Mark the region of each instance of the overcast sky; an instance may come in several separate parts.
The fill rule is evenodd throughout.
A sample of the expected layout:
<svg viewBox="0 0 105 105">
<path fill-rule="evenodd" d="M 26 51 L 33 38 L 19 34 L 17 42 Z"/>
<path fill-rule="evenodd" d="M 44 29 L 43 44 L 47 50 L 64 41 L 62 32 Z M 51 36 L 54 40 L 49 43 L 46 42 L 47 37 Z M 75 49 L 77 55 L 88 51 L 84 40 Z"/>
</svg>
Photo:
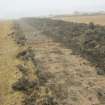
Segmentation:
<svg viewBox="0 0 105 105">
<path fill-rule="evenodd" d="M 68 14 L 73 12 L 74 11 L 87 11 L 85 12 L 92 11 L 90 12 L 95 11 L 104 11 L 105 9 L 105 0 L 0 0 L 0 18 L 15 18 L 19 17 L 34 16 L 43 16 L 47 15 L 62 14 Z"/>
</svg>

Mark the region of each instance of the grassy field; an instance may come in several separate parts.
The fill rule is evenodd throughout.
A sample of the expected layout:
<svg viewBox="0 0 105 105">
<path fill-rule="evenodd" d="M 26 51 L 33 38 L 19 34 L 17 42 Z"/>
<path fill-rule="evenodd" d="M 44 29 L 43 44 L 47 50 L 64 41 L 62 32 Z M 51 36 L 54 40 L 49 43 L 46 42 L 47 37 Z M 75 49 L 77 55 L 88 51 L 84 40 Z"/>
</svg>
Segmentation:
<svg viewBox="0 0 105 105">
<path fill-rule="evenodd" d="M 19 49 L 18 48 L 14 41 L 12 40 L 11 39 L 8 35 L 8 33 L 12 32 L 11 31 L 11 29 L 13 25 L 11 22 L 4 21 L 6 22 L 0 22 L 0 105 L 20 105 L 20 101 L 22 98 L 21 99 L 21 94 L 17 92 L 14 92 L 11 87 L 12 84 L 18 80 L 18 79 L 21 75 L 18 71 L 16 67 L 16 65 L 20 63 L 19 61 L 15 59 L 15 57 Z"/>
<path fill-rule="evenodd" d="M 79 17 L 74 17 L 59 17 L 53 18 L 59 20 L 54 20 L 46 18 L 41 19 L 39 18 L 26 18 L 14 21 L 13 22 L 7 21 L 0 22 L 0 105 L 72 105 L 105 105 L 105 63 L 105 32 L 105 26 L 97 26 L 93 24 L 83 24 L 69 22 L 75 20 L 75 22 L 86 23 L 91 22 L 91 21 L 97 24 L 104 25 L 104 15 L 103 20 L 98 18 L 102 18 L 102 16 L 97 17 L 95 16 L 91 16 L 85 17 L 87 16 Z M 64 20 L 66 21 L 60 21 L 59 19 Z"/>
<path fill-rule="evenodd" d="M 38 89 L 42 91 L 35 90 L 37 85 L 33 86 L 30 88 L 28 83 L 24 86 L 29 88 L 33 90 L 30 93 L 30 95 L 24 94 L 26 98 L 24 99 L 25 104 L 22 105 L 29 105 L 33 103 L 35 103 L 32 105 L 45 105 L 46 101 L 49 105 L 55 105 L 54 101 L 56 99 L 56 103 L 59 103 L 56 105 L 104 105 L 105 103 L 105 97 L 104 93 L 105 93 L 104 89 L 105 85 L 105 79 L 104 74 L 105 76 L 104 57 L 105 59 L 104 53 L 105 49 L 104 45 L 104 37 L 105 29 L 103 26 L 99 26 L 82 24 L 68 22 L 48 19 L 32 18 L 26 18 L 20 20 L 16 22 L 17 28 L 16 27 L 17 33 L 15 36 L 15 40 L 26 48 L 26 46 L 28 47 L 27 51 L 31 58 L 31 62 L 34 66 L 34 70 L 36 75 L 38 80 L 41 80 L 41 78 L 49 81 L 40 81 L 42 86 L 38 85 Z M 50 100 L 49 100 L 52 96 L 54 100 Z M 39 96 L 36 94 L 40 94 L 41 97 L 37 97 Z M 22 56 L 24 57 L 27 55 L 23 54 Z M 32 68 L 31 67 L 28 71 L 32 70 Z M 46 93 L 46 89 L 48 90 L 47 95 Z M 31 49 L 31 53 L 29 49 L 29 47 Z M 23 44 L 24 40 L 26 42 Z M 29 67 L 27 64 L 25 66 Z M 30 78 L 28 77 L 28 78 L 30 82 Z M 27 89 L 25 93 L 29 92 L 27 91 Z M 33 100 L 34 101 L 29 101 L 29 100 Z M 33 74 L 32 71 L 31 74 Z M 37 74 L 38 71 L 38 76 Z"/>
<path fill-rule="evenodd" d="M 85 23 L 94 22 L 95 24 L 104 25 L 105 25 L 105 15 L 94 15 L 96 16 L 93 15 L 91 16 L 60 16 L 53 18 L 56 19 L 60 20 L 58 19 L 70 22 L 72 22 Z"/>
</svg>

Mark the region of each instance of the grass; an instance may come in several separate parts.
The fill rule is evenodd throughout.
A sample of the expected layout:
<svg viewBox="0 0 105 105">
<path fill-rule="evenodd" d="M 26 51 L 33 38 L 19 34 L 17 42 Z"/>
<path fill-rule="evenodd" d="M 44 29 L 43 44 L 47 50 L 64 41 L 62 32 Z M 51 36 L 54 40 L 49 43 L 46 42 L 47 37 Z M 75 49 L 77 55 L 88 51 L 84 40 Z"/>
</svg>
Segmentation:
<svg viewBox="0 0 105 105">
<path fill-rule="evenodd" d="M 105 55 L 101 56 L 105 50 L 104 49 L 104 36 L 105 28 L 100 26 L 96 26 L 92 24 L 89 25 L 83 24 L 72 23 L 60 21 L 55 21 L 47 19 L 26 19 L 26 24 L 28 21 L 29 27 L 31 24 L 33 28 L 32 32 L 41 31 L 39 35 L 42 41 L 42 43 L 36 40 L 36 46 L 34 43 L 33 45 L 27 44 L 25 39 L 24 34 L 26 35 L 27 31 L 27 26 L 23 26 L 23 29 L 26 29 L 26 30 L 23 34 L 19 29 L 16 29 L 18 33 L 17 34 L 12 32 L 12 34 L 15 34 L 15 41 L 11 38 L 9 32 L 10 34 L 12 30 L 13 23 L 9 22 L 1 22 L 0 25 L 0 105 L 33 105 L 35 104 L 40 105 L 54 105 L 62 103 L 69 101 L 66 103 L 77 103 L 81 105 L 87 105 L 94 103 L 92 102 L 99 103 L 105 97 L 104 92 L 102 86 L 104 86 L 105 80 L 104 76 L 100 76 L 96 74 L 96 69 L 90 62 L 83 58 L 83 51 L 87 52 L 86 54 L 88 58 L 88 53 L 90 51 L 93 57 L 99 58 L 99 63 L 101 58 Z M 99 87 L 102 88 L 102 93 L 100 89 L 98 92 L 91 93 Z M 43 34 L 47 36 L 44 41 L 43 41 Z M 96 50 L 92 50 L 98 48 L 100 45 L 102 48 Z M 99 100 L 95 97 L 97 93 Z M 49 42 L 49 38 L 52 39 L 50 44 Z M 100 55 L 96 52 L 102 52 Z M 56 51 L 59 49 L 60 53 Z M 28 39 L 27 41 L 33 41 Z M 19 41 L 19 44 L 15 43 Z M 23 57 L 25 59 L 19 59 Z M 17 91 L 13 91 L 12 88 L 15 90 Z M 25 42 L 24 44 L 20 42 Z M 23 46 L 18 46 L 21 44 Z M 79 55 L 76 55 L 76 51 L 77 53 Z M 95 53 L 97 55 L 94 55 L 94 51 Z M 34 35 L 31 36 L 34 38 Z M 31 35 L 29 32 L 29 36 Z M 28 46 L 32 46 L 32 48 Z M 24 97 L 23 99 L 22 101 L 22 97 Z M 89 102 L 88 97 L 90 100 Z"/>
<path fill-rule="evenodd" d="M 44 63 L 46 70 L 50 70 L 53 74 L 55 70 L 56 72 L 53 76 L 57 76 L 57 78 L 55 77 L 57 83 L 57 81 L 61 82 L 62 83 L 58 85 L 55 83 L 57 86 L 50 85 L 55 92 L 54 93 L 58 97 L 55 99 L 59 100 L 59 98 L 61 98 L 60 100 L 62 101 L 59 102 L 63 102 L 62 96 L 63 97 L 62 93 L 63 91 L 66 95 L 69 94 L 66 99 L 68 98 L 70 102 L 66 101 L 66 102 L 70 103 L 73 105 L 84 105 L 88 105 L 92 104 L 101 105 L 102 101 L 105 97 L 104 95 L 103 86 L 105 87 L 104 80 L 105 82 L 105 75 L 103 71 L 105 71 L 104 61 L 105 53 L 104 54 L 105 49 L 104 44 L 105 34 L 105 27 L 101 26 L 94 25 L 93 23 L 88 24 L 79 24 L 70 22 L 58 21 L 47 19 L 43 19 L 29 18 L 24 20 L 26 23 L 34 27 L 39 31 L 41 30 L 42 34 L 37 34 L 40 35 L 45 35 L 49 37 L 46 37 L 45 41 L 48 42 L 47 38 L 51 38 L 54 46 L 56 46 L 56 49 L 60 49 L 64 55 L 61 58 L 60 54 L 58 54 L 57 58 L 57 62 L 54 58 L 54 54 L 52 55 L 50 50 L 55 51 L 49 43 L 45 44 L 49 47 L 45 47 L 44 42 L 42 47 L 41 43 L 37 41 L 39 44 L 34 45 L 36 53 L 40 48 L 39 53 L 34 54 L 37 56 L 37 54 L 42 56 L 44 57 L 46 52 L 47 56 L 46 55 L 45 59 L 38 58 L 42 61 L 46 63 Z M 103 93 L 98 92 L 96 88 L 102 88 Z M 62 47 L 57 47 L 55 43 L 59 43 Z M 99 70 L 101 75 L 98 74 L 96 68 L 98 67 Z M 69 78 L 67 78 L 68 82 L 64 79 L 68 76 L 64 74 L 68 74 Z M 69 93 L 66 90 L 65 86 L 68 87 Z M 69 64 L 66 68 L 67 65 L 65 61 L 66 61 L 66 59 Z M 53 58 L 53 59 L 49 59 L 50 56 L 51 58 L 51 54 Z M 61 80 L 62 80 L 63 78 L 64 84 L 63 84 Z M 96 94 L 101 95 L 101 97 L 96 95 Z M 59 70 L 59 73 L 57 74 L 57 70 Z M 54 61 L 55 63 L 56 61 L 56 67 L 55 65 Z M 62 62 L 60 66 L 59 63 Z M 70 51 L 71 52 L 73 53 L 71 55 Z M 41 53 L 40 55 L 40 51 L 42 51 Z M 63 69 L 65 72 L 63 73 Z M 60 73 L 64 75 L 60 75 L 60 74 Z M 74 90 L 70 89 L 73 88 Z M 66 51 L 64 49 L 65 47 Z M 63 57 L 65 58 L 61 59 Z M 80 90 L 77 89 L 81 88 L 80 89 Z M 86 61 L 88 60 L 89 62 Z"/>
<path fill-rule="evenodd" d="M 65 16 L 55 17 L 55 19 L 56 19 L 60 20 L 58 19 L 63 20 L 69 22 L 73 22 L 84 23 L 88 23 L 92 22 L 96 23 L 94 24 L 105 25 L 105 15 L 94 15 L 96 16 L 92 15 L 94 16 Z"/>
<path fill-rule="evenodd" d="M 21 99 L 22 94 L 14 92 L 11 88 L 11 85 L 18 80 L 18 79 L 21 75 L 18 71 L 16 67 L 14 66 L 20 63 L 19 61 L 15 59 L 15 56 L 18 51 L 19 50 L 17 46 L 8 35 L 8 33 L 12 32 L 11 31 L 10 29 L 12 28 L 13 24 L 11 22 L 7 21 L 3 22 L 0 22 L 0 98 L 1 102 L 0 100 L 0 105 L 11 105 L 15 104 L 16 105 L 20 105 L 20 102 L 22 98 Z"/>
</svg>

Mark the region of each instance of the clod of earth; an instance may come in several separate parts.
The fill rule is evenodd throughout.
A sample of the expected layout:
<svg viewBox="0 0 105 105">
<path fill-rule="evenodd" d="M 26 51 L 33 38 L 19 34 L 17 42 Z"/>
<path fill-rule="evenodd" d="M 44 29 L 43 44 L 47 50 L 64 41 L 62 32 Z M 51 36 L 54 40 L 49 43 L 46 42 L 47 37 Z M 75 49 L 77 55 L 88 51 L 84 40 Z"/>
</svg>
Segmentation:
<svg viewBox="0 0 105 105">
<path fill-rule="evenodd" d="M 37 86 L 37 81 L 36 80 L 32 81 L 27 80 L 29 79 L 24 78 L 20 78 L 17 82 L 13 84 L 12 88 L 16 91 L 27 91 L 34 87 L 36 84 Z"/>
<path fill-rule="evenodd" d="M 97 89 L 97 96 L 101 104 L 105 104 L 105 88 L 101 88 Z"/>
</svg>

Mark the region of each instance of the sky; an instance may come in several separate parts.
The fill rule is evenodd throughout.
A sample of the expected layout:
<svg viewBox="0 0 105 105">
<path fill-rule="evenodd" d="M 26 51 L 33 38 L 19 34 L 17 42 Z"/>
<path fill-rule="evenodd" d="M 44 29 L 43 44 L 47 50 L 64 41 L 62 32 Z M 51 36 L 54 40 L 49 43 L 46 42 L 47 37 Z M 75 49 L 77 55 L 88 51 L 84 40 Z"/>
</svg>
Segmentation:
<svg viewBox="0 0 105 105">
<path fill-rule="evenodd" d="M 104 11 L 105 9 L 105 0 L 0 0 L 0 19 L 13 18 L 27 17 L 38 16 L 43 16 L 64 14 L 70 14 L 75 11 L 85 12 L 89 12 Z"/>
</svg>

